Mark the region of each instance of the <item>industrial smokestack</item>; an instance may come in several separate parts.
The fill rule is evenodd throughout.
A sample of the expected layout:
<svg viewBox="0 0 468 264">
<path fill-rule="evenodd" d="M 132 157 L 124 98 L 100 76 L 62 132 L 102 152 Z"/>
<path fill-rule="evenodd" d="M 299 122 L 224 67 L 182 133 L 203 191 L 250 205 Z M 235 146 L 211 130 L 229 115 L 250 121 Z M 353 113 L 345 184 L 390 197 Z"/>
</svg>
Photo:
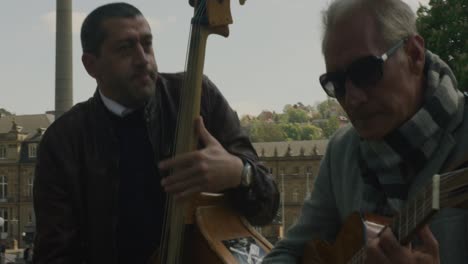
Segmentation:
<svg viewBox="0 0 468 264">
<path fill-rule="evenodd" d="M 73 104 L 72 64 L 72 0 L 56 0 L 56 63 L 55 96 L 55 120 L 65 112 L 71 108 Z"/>
</svg>

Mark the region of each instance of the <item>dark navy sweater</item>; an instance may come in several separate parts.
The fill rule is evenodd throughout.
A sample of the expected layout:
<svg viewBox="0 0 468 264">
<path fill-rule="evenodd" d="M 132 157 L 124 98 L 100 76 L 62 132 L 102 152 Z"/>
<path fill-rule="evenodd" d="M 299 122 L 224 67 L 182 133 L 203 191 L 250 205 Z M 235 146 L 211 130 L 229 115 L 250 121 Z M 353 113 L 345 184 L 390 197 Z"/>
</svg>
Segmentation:
<svg viewBox="0 0 468 264">
<path fill-rule="evenodd" d="M 161 235 L 161 230 L 164 212 L 164 193 L 160 184 L 159 172 L 156 166 L 153 150 L 149 139 L 142 108 L 124 117 L 120 117 L 109 112 L 118 139 L 120 152 L 119 169 L 120 176 L 119 193 L 119 206 L 117 232 L 117 246 L 119 263 L 145 263 L 159 244 Z"/>
</svg>

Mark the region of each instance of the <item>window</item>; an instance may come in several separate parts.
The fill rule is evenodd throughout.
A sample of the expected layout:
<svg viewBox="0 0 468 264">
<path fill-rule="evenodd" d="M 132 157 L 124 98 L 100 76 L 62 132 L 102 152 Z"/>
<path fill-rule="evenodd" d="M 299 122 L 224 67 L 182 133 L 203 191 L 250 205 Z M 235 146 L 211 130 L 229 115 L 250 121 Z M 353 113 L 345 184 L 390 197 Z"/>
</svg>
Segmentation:
<svg viewBox="0 0 468 264">
<path fill-rule="evenodd" d="M 311 187 L 313 179 L 313 174 L 311 165 L 306 168 L 306 196 L 309 196 L 311 192 Z"/>
<path fill-rule="evenodd" d="M 3 226 L 0 226 L 0 231 L 6 233 L 8 232 L 8 208 L 0 208 L 0 218 L 1 216 L 4 220 L 4 222 Z"/>
<path fill-rule="evenodd" d="M 0 159 L 5 159 L 6 157 L 6 146 L 4 145 L 0 145 Z"/>
<path fill-rule="evenodd" d="M 8 188 L 6 187 L 8 186 L 7 177 L 3 175 L 1 176 L 0 177 L 0 199 L 6 199 L 7 195 Z"/>
<path fill-rule="evenodd" d="M 295 167 L 294 168 L 294 172 L 295 174 L 299 174 L 300 170 L 301 169 L 297 166 Z"/>
<path fill-rule="evenodd" d="M 37 155 L 37 143 L 30 143 L 29 146 L 29 157 L 31 158 L 35 158 Z"/>
<path fill-rule="evenodd" d="M 32 176 L 28 178 L 28 184 L 27 195 L 30 197 L 32 197 L 33 193 L 33 178 Z"/>
<path fill-rule="evenodd" d="M 31 223 L 33 222 L 33 213 L 31 209 L 28 213 L 28 222 Z"/>
<path fill-rule="evenodd" d="M 294 189 L 294 190 L 292 194 L 293 202 L 296 203 L 298 202 L 299 198 L 299 193 L 297 189 Z"/>
<path fill-rule="evenodd" d="M 285 169 L 284 168 L 280 168 L 279 173 L 279 175 L 284 175 L 285 173 Z"/>
</svg>

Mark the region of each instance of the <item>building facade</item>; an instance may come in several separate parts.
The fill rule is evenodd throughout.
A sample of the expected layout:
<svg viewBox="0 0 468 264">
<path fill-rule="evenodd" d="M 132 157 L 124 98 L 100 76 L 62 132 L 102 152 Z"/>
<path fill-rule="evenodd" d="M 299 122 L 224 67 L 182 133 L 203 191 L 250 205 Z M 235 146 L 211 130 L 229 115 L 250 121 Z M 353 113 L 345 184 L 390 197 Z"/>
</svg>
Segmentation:
<svg viewBox="0 0 468 264">
<path fill-rule="evenodd" d="M 9 248 L 13 248 L 17 246 L 22 247 L 31 242 L 34 229 L 34 213 L 32 203 L 32 196 L 34 173 L 38 145 L 46 127 L 52 123 L 53 117 L 49 115 L 26 115 L 24 116 L 4 116 L 0 117 L 0 216 L 4 222 L 0 227 L 0 243 L 5 245 Z"/>
<path fill-rule="evenodd" d="M 280 207 L 276 218 L 272 224 L 265 227 L 259 228 L 263 236 L 273 243 L 282 238 L 284 234 L 290 226 L 294 224 L 299 216 L 304 199 L 309 195 L 313 188 L 313 181 L 318 173 L 319 165 L 325 151 L 328 140 L 311 140 L 307 141 L 275 142 L 252 143 L 263 163 L 269 170 L 276 182 L 280 192 Z"/>
</svg>

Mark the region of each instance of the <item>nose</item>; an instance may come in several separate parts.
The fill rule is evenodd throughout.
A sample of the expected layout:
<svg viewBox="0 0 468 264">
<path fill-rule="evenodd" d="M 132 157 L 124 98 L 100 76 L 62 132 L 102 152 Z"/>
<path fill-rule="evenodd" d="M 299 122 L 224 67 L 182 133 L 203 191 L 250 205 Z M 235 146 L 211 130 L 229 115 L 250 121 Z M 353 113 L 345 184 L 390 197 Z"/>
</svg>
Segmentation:
<svg viewBox="0 0 468 264">
<path fill-rule="evenodd" d="M 348 80 L 350 79 L 348 78 L 345 83 L 345 90 L 346 88 L 345 97 L 345 103 L 347 107 L 354 108 L 364 103 L 368 100 L 368 96 L 366 92 L 361 88 L 354 85 L 352 81 Z"/>
<path fill-rule="evenodd" d="M 136 45 L 135 56 L 135 64 L 138 65 L 142 65 L 144 66 L 148 64 L 150 60 L 150 53 L 149 55 L 141 44 L 137 44 L 139 45 Z"/>
</svg>

